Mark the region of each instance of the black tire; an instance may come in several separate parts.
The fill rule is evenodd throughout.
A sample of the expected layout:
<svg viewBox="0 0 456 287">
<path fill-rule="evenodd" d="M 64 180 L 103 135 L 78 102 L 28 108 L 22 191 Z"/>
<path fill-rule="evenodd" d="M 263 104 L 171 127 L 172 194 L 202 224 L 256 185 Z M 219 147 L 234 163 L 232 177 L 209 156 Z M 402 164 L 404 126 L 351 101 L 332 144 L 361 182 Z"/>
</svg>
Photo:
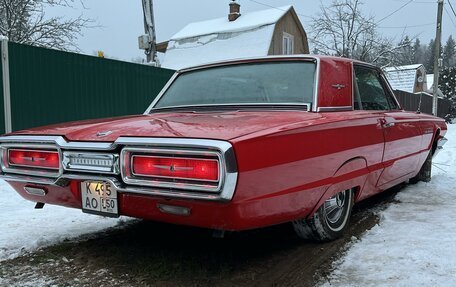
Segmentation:
<svg viewBox="0 0 456 287">
<path fill-rule="evenodd" d="M 295 231 L 300 238 L 313 240 L 322 242 L 334 240 L 342 236 L 348 225 L 354 201 L 354 191 L 350 189 L 338 193 L 333 197 L 329 199 L 322 204 L 312 218 L 293 221 L 293 226 Z"/>
<path fill-rule="evenodd" d="M 431 180 L 432 164 L 433 150 L 431 149 L 430 151 L 418 174 L 414 177 L 409 180 L 409 183 L 414 184 L 415 184 L 421 181 L 426 182 L 430 182 Z"/>
</svg>

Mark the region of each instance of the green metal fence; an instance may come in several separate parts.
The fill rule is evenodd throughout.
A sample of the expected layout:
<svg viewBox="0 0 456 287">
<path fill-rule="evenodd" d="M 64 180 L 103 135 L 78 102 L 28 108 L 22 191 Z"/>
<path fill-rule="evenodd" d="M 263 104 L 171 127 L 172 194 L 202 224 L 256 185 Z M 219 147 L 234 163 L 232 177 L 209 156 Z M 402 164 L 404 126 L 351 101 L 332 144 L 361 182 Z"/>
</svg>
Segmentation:
<svg viewBox="0 0 456 287">
<path fill-rule="evenodd" d="M 0 134 L 5 134 L 4 111 L 3 92 L 3 79 L 2 81 L 3 75 L 3 71 L 1 59 L 0 60 Z M 0 44 L 0 59 L 2 56 L 2 47 Z"/>
<path fill-rule="evenodd" d="M 10 42 L 9 49 L 11 96 L 12 130 L 16 130 L 49 124 L 76 120 L 118 116 L 143 113 L 175 71 L 150 66 L 119 61 L 29 46 Z"/>
</svg>

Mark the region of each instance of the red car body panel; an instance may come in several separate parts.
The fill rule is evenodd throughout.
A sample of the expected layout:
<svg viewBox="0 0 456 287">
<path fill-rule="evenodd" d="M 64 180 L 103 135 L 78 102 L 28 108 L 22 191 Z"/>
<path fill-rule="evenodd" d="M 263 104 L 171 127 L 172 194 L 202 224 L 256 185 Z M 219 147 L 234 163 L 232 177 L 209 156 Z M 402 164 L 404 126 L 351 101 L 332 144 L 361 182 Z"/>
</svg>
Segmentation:
<svg viewBox="0 0 456 287">
<path fill-rule="evenodd" d="M 278 111 L 266 112 L 223 112 L 195 113 L 191 112 L 169 113 L 161 113 L 149 115 L 143 115 L 78 122 L 74 122 L 20 131 L 11 135 L 63 135 L 68 141 L 94 141 L 113 142 L 120 136 L 141 137 L 145 136 L 164 137 L 199 138 L 229 140 L 273 127 L 279 127 L 302 121 L 317 119 L 321 115 L 296 111 L 282 112 Z M 112 131 L 109 135 L 102 137 L 96 136 L 99 131 Z"/>
<path fill-rule="evenodd" d="M 357 202 L 404 181 L 416 175 L 436 140 L 446 134 L 446 126 L 443 120 L 432 116 L 402 111 L 338 111 L 337 107 L 353 107 L 353 61 L 344 59 L 328 57 L 317 57 L 319 62 L 318 103 L 314 111 L 284 110 L 272 111 L 266 110 L 204 112 L 162 112 L 145 115 L 62 124 L 16 132 L 11 135 L 59 135 L 72 142 L 114 142 L 120 137 L 140 137 L 210 139 L 226 141 L 232 145 L 237 164 L 237 180 L 233 197 L 230 201 L 219 202 L 177 198 L 166 196 L 119 193 L 119 214 L 165 222 L 224 230 L 242 230 L 277 224 L 311 216 L 323 202 L 342 190 L 355 188 Z M 70 180 L 67 186 L 59 186 L 15 181 L 8 179 L 15 190 L 28 200 L 81 208 L 80 180 Z M 164 213 L 156 205 L 163 204 L 188 208 L 192 213 L 188 216 Z M 25 186 L 46 189 L 46 197 L 39 197 L 25 192 Z M 112 132 L 104 137 L 96 136 L 101 131 Z M 323 108 L 337 108 L 328 112 Z"/>
<path fill-rule="evenodd" d="M 320 60 L 320 71 L 319 78 L 321 79 L 319 82 L 319 88 L 318 107 L 345 107 L 353 105 L 353 75 L 352 62 L 347 59 L 332 58 L 326 57 Z"/>
</svg>

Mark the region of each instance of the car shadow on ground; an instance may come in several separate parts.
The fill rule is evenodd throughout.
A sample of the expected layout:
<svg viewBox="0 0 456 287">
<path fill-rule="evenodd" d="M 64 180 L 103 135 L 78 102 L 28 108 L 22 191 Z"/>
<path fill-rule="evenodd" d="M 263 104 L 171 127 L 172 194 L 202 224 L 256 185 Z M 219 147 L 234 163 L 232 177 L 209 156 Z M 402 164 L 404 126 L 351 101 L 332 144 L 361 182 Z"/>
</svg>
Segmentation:
<svg viewBox="0 0 456 287">
<path fill-rule="evenodd" d="M 348 244 L 378 222 L 376 212 L 394 201 L 394 196 L 400 188 L 394 188 L 356 205 L 353 211 L 350 227 L 343 238 L 329 243 L 318 243 L 300 240 L 295 234 L 290 224 L 284 224 L 267 228 L 241 232 L 229 233 L 222 239 L 213 238 L 211 230 L 171 225 L 139 220 L 127 222 L 123 228 L 116 228 L 73 241 L 69 241 L 39 251 L 30 255 L 8 261 L 0 268 L 2 277 L 13 276 L 14 270 L 29 268 L 58 284 L 72 286 L 101 286 L 108 276 L 111 282 L 106 286 L 204 286 L 209 284 L 219 286 L 313 286 L 315 281 L 328 275 L 331 269 L 331 263 L 347 248 Z"/>
</svg>

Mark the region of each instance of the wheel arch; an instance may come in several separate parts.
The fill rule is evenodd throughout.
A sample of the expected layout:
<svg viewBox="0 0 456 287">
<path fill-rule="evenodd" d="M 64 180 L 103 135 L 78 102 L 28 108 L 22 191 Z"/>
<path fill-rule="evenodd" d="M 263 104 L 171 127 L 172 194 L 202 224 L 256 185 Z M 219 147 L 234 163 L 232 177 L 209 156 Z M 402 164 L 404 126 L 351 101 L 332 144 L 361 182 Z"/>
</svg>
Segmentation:
<svg viewBox="0 0 456 287">
<path fill-rule="evenodd" d="M 325 201 L 341 191 L 351 189 L 354 191 L 354 201 L 356 202 L 359 197 L 367 179 L 369 172 L 367 165 L 367 160 L 363 157 L 354 157 L 344 162 L 337 170 L 334 174 L 332 178 L 332 183 L 327 189 L 321 197 L 310 213 L 308 217 L 312 217 L 318 209 Z"/>
<path fill-rule="evenodd" d="M 441 130 L 439 127 L 437 128 L 432 141 L 431 145 L 431 149 L 432 155 L 434 155 L 437 149 L 438 139 L 439 141 L 440 137 Z"/>
</svg>

